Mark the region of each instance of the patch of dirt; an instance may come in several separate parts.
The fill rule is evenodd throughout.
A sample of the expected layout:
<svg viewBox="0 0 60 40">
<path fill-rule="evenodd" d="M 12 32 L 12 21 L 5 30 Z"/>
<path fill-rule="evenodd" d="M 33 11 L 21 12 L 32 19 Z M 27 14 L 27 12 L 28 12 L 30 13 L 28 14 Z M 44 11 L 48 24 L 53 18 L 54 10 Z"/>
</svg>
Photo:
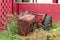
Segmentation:
<svg viewBox="0 0 60 40">
<path fill-rule="evenodd" d="M 42 30 L 38 29 L 35 30 L 35 31 L 31 33 L 26 36 L 21 36 L 25 39 L 24 40 L 27 38 L 29 38 L 31 40 L 40 40 L 40 38 L 44 38 L 44 40 L 46 40 L 48 34 L 47 31 Z"/>
</svg>

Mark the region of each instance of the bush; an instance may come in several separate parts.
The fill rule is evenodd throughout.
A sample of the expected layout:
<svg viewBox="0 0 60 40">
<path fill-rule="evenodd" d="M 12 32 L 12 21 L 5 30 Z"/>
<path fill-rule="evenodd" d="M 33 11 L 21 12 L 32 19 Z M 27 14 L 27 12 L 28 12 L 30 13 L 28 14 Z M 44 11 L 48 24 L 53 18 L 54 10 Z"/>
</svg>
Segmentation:
<svg viewBox="0 0 60 40">
<path fill-rule="evenodd" d="M 0 40 L 22 40 L 22 36 L 21 38 L 18 34 L 17 26 L 18 27 L 17 21 L 16 18 L 17 20 L 17 15 L 16 14 L 12 15 L 14 14 L 7 14 L 8 18 L 4 20 L 6 20 L 4 23 L 5 26 L 6 24 L 6 30 L 0 33 Z M 7 21 L 8 19 L 9 21 L 10 22 Z M 5 31 L 6 31 L 6 32 L 5 33 Z"/>
</svg>

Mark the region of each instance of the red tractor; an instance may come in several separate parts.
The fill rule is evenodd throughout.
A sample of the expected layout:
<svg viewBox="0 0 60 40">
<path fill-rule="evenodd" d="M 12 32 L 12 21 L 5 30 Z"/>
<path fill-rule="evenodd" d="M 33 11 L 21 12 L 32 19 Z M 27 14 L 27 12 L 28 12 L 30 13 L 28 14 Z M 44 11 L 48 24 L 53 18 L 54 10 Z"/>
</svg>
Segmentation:
<svg viewBox="0 0 60 40">
<path fill-rule="evenodd" d="M 23 16 L 19 17 L 18 24 L 19 25 L 18 30 L 19 34 L 24 35 L 26 35 L 33 31 L 34 31 L 35 28 L 40 28 L 41 27 L 45 30 L 50 30 L 50 28 L 52 25 L 52 17 L 47 15 L 48 14 L 38 14 L 34 12 L 27 12 L 24 14 L 20 14 Z"/>
</svg>

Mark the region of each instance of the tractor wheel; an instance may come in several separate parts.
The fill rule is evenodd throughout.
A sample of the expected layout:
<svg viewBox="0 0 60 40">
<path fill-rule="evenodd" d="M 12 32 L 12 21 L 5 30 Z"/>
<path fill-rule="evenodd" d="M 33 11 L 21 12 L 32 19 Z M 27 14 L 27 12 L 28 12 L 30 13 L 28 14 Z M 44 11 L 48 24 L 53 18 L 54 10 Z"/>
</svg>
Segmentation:
<svg viewBox="0 0 60 40">
<path fill-rule="evenodd" d="M 43 29 L 49 31 L 51 26 L 52 26 L 52 16 L 46 16 L 46 17 L 43 23 Z"/>
</svg>

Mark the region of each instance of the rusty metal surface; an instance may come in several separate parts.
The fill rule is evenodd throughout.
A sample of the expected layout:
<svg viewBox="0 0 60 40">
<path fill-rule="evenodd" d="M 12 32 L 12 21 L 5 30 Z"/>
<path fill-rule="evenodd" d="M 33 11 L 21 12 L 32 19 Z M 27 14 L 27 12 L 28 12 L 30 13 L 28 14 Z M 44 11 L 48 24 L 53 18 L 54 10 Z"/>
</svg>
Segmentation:
<svg viewBox="0 0 60 40">
<path fill-rule="evenodd" d="M 36 16 L 27 14 L 19 18 L 18 23 L 19 27 L 18 25 L 18 30 L 19 34 L 25 35 L 29 34 L 30 30 L 30 25 L 34 22 L 35 18 L 35 17 Z"/>
</svg>

